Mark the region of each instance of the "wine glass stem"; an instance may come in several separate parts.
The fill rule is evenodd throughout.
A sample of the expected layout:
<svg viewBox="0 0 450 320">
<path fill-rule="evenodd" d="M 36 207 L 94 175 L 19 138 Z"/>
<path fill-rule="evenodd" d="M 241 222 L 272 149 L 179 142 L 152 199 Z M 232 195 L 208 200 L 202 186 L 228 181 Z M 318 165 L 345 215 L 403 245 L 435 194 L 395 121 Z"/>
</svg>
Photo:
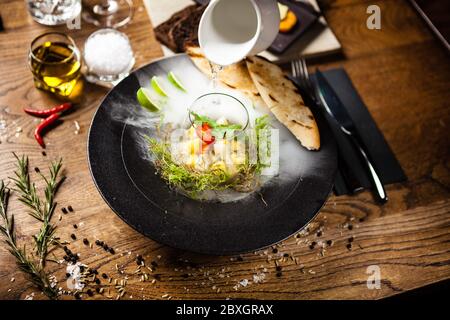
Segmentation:
<svg viewBox="0 0 450 320">
<path fill-rule="evenodd" d="M 103 16 L 111 15 L 117 12 L 119 7 L 117 1 L 115 0 L 102 0 L 100 4 L 95 5 L 93 9 L 94 13 L 98 14 L 99 15 L 105 15 Z"/>
</svg>

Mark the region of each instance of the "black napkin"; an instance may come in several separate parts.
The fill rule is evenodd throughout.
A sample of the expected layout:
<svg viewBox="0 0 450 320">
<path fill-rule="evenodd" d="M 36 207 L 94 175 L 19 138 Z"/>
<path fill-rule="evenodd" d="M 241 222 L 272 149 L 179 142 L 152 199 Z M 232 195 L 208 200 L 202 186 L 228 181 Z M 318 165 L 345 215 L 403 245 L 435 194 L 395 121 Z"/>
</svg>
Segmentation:
<svg viewBox="0 0 450 320">
<path fill-rule="evenodd" d="M 406 177 L 401 167 L 396 158 L 357 92 L 344 69 L 339 68 L 321 72 L 333 88 L 350 115 L 361 138 L 368 150 L 370 156 L 383 184 L 387 184 L 405 181 Z M 353 147 L 351 143 L 340 130 L 337 124 L 332 118 L 327 116 L 326 118 L 335 136 L 338 145 L 339 153 L 339 170 L 335 182 L 334 191 L 336 195 L 350 194 L 366 188 L 371 188 L 371 182 L 366 170 L 358 154 Z M 311 79 L 315 80 L 313 74 Z"/>
</svg>

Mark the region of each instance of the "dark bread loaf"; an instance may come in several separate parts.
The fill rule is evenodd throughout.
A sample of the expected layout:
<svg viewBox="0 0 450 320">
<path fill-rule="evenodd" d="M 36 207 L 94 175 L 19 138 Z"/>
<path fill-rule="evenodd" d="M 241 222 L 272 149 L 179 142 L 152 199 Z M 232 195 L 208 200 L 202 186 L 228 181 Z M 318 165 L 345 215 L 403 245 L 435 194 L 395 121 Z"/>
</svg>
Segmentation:
<svg viewBox="0 0 450 320">
<path fill-rule="evenodd" d="M 173 15 L 166 21 L 155 28 L 155 34 L 158 40 L 174 52 L 184 52 L 186 44 L 198 44 L 198 26 L 202 15 L 206 7 L 207 6 L 191 5 Z"/>
<path fill-rule="evenodd" d="M 186 18 L 200 6 L 196 4 L 194 4 L 187 7 L 182 10 L 175 13 L 166 21 L 157 26 L 154 31 L 157 39 L 163 44 L 169 48 L 173 51 L 176 51 L 176 45 L 174 41 L 169 36 L 170 30 L 181 20 Z"/>
<path fill-rule="evenodd" d="M 176 46 L 176 52 L 184 52 L 186 44 L 193 45 L 198 45 L 198 27 L 203 13 L 206 7 L 204 6 L 200 6 L 192 12 L 188 17 L 182 19 L 178 22 L 175 25 L 169 32 L 169 37 L 175 42 Z"/>
</svg>

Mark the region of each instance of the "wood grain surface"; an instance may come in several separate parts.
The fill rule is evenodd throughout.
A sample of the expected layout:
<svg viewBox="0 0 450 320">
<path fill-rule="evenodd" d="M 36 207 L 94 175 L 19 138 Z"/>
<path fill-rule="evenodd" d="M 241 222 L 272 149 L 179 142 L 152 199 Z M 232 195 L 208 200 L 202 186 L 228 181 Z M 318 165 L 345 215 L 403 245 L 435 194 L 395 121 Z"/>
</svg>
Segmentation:
<svg viewBox="0 0 450 320">
<path fill-rule="evenodd" d="M 381 1 L 341 0 L 330 2 L 325 11 L 326 18 L 343 46 L 343 54 L 338 59 L 311 63 L 311 68 L 344 67 L 408 176 L 408 182 L 386 186 L 390 199 L 384 207 L 377 205 L 369 191 L 352 196 L 331 197 L 320 213 L 304 232 L 288 239 L 276 247 L 236 257 L 218 257 L 198 255 L 169 248 L 146 238 L 135 231 L 114 214 L 104 202 L 96 189 L 89 173 L 86 152 L 87 133 L 93 114 L 107 90 L 91 85 L 85 85 L 83 97 L 76 112 L 64 117 L 64 122 L 45 136 L 48 145 L 45 157 L 33 137 L 36 120 L 22 112 L 23 106 L 44 107 L 57 103 L 52 97 L 34 88 L 31 74 L 26 63 L 28 46 L 33 38 L 47 30 L 62 30 L 73 36 L 80 47 L 94 28 L 84 23 L 81 30 L 68 31 L 62 27 L 48 29 L 31 21 L 22 0 L 3 0 L 0 5 L 0 11 L 6 30 L 0 34 L 0 179 L 6 179 L 13 174 L 15 162 L 12 152 L 29 155 L 32 167 L 45 168 L 50 160 L 62 157 L 67 178 L 57 197 L 58 209 L 55 219 L 59 237 L 70 242 L 69 249 L 80 254 L 82 262 L 113 279 L 127 280 L 123 299 L 207 299 L 234 298 L 265 299 L 369 299 L 386 297 L 450 278 L 450 147 L 448 131 L 450 123 L 450 58 L 406 1 L 390 0 Z M 135 0 L 136 10 L 133 23 L 122 30 L 130 37 L 138 67 L 162 55 L 141 1 Z M 0 245 L 0 299 L 22 299 L 34 293 L 34 299 L 45 299 L 19 271 L 5 246 Z M 37 232 L 39 226 L 13 196 L 10 202 L 10 212 L 15 214 L 19 242 L 31 244 L 29 236 Z M 365 25 L 368 4 L 379 4 L 382 14 L 382 30 L 368 30 Z M 92 297 L 83 294 L 82 299 L 116 299 L 118 292 L 113 282 L 99 276 L 101 284 L 93 287 L 104 287 L 105 291 Z M 367 267 L 377 265 L 381 273 L 381 288 L 369 290 L 367 286 Z M 58 286 L 66 289 L 65 264 L 48 264 L 49 271 L 59 280 Z M 90 247 L 83 244 L 84 237 L 92 243 L 99 239 L 115 249 L 115 254 L 107 253 L 97 246 Z M 146 266 L 137 274 L 136 255 L 142 255 Z M 62 214 L 59 222 L 60 208 L 73 206 L 74 212 Z M 82 130 L 76 135 L 74 120 L 79 122 Z M 56 256 L 60 260 L 65 253 L 58 249 Z M 73 233 L 78 238 L 74 241 L 69 237 Z M 62 299 L 74 299 L 67 295 Z"/>
</svg>

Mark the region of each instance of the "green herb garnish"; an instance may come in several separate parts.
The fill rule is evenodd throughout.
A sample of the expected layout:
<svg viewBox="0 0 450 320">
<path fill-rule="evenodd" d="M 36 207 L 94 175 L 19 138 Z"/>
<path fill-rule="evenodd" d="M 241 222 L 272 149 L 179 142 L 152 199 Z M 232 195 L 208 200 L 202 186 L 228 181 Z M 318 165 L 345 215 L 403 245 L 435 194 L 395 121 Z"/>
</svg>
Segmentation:
<svg viewBox="0 0 450 320">
<path fill-rule="evenodd" d="M 242 126 L 238 124 L 217 124 L 217 122 L 209 117 L 200 115 L 192 111 L 191 112 L 191 113 L 194 117 L 194 122 L 200 124 L 207 123 L 212 129 L 231 130 L 238 130 L 242 129 Z"/>
<path fill-rule="evenodd" d="M 255 130 L 257 139 L 258 159 L 257 163 L 260 168 L 266 167 L 270 166 L 268 164 L 262 163 L 262 159 L 258 158 L 260 157 L 261 139 L 261 134 L 266 131 L 269 127 L 270 126 L 269 119 L 269 115 L 265 115 L 255 119 Z M 266 149 L 267 151 L 266 155 L 269 159 L 270 157 L 271 143 L 270 135 L 270 131 L 266 141 L 267 143 Z"/>
<path fill-rule="evenodd" d="M 0 228 L 0 232 L 4 237 L 10 253 L 16 258 L 16 262 L 20 270 L 28 275 L 32 283 L 38 287 L 49 299 L 56 299 L 58 294 L 55 284 L 52 285 L 48 275 L 45 271 L 45 265 L 47 261 L 51 261 L 47 257 L 51 251 L 61 244 L 55 234 L 56 226 L 50 222 L 56 206 L 54 198 L 58 189 L 66 177 L 60 177 L 60 173 L 62 165 L 61 160 L 52 164 L 49 170 L 51 175 L 47 177 L 39 173 L 45 182 L 44 195 L 44 200 L 38 196 L 35 184 L 31 182 L 28 167 L 28 157 L 23 156 L 20 158 L 14 154 L 17 160 L 17 169 L 15 172 L 15 177 L 11 178 L 15 183 L 16 188 L 13 190 L 19 193 L 19 200 L 27 206 L 30 210 L 28 214 L 42 223 L 39 233 L 33 236 L 34 242 L 34 254 L 28 254 L 25 247 L 19 248 L 16 239 L 16 235 L 14 225 L 14 215 L 8 216 L 7 212 L 7 208 L 10 191 L 5 185 L 3 181 L 0 182 L 0 216 L 3 225 Z"/>
</svg>

